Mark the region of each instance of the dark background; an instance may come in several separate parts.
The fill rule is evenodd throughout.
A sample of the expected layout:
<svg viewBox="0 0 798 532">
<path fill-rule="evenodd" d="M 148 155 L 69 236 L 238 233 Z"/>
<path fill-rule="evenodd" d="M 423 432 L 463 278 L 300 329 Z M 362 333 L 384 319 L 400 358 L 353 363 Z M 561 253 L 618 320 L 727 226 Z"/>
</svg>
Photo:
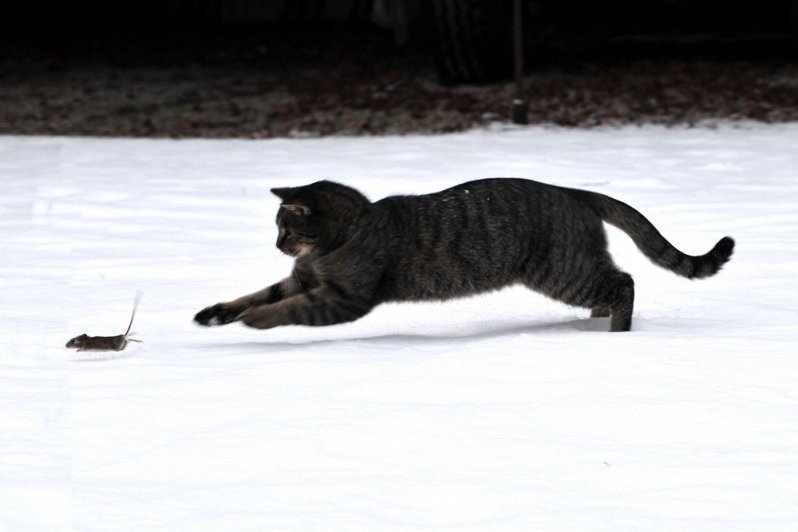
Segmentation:
<svg viewBox="0 0 798 532">
<path fill-rule="evenodd" d="M 513 96 L 511 2 L 498 0 L 296 0 L 185 0 L 54 3 L 35 0 L 4 2 L 0 12 L 0 133 L 81 135 L 251 137 L 456 131 L 495 121 L 506 121 Z M 629 123 L 691 124 L 722 119 L 750 119 L 771 122 L 798 119 L 798 0 L 762 0 L 755 2 L 656 0 L 649 1 L 523 0 L 526 99 L 530 122 L 583 127 Z"/>
</svg>

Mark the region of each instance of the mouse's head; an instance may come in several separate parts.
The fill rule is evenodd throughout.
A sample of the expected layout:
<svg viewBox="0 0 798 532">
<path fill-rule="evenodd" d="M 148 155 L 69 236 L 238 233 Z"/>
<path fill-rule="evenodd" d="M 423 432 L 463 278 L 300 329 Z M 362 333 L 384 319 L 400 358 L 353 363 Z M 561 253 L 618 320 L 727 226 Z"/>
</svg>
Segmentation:
<svg viewBox="0 0 798 532">
<path fill-rule="evenodd" d="M 69 340 L 66 344 L 66 348 L 79 348 L 83 346 L 89 337 L 88 335 L 84 333 Z"/>
</svg>

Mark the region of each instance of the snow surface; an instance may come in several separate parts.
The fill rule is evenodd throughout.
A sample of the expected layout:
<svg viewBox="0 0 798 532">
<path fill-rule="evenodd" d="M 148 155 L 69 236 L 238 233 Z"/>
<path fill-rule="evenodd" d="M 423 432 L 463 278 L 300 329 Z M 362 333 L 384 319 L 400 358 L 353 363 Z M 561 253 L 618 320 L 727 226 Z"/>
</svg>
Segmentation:
<svg viewBox="0 0 798 532">
<path fill-rule="evenodd" d="M 0 137 L 0 287 L 0 530 L 152 530 L 797 530 L 798 522 L 798 124 L 694 129 L 630 128 L 588 131 L 535 128 L 441 136 L 249 141 L 184 141 Z M 519 288 L 448 303 L 384 305 L 356 323 L 324 328 L 290 327 L 261 332 L 237 325 L 204 330 L 190 321 L 199 308 L 262 288 L 290 272 L 291 260 L 274 249 L 276 200 L 268 189 L 330 178 L 354 185 L 374 199 L 395 193 L 422 193 L 487 176 L 520 176 L 608 193 L 641 209 L 681 250 L 702 254 L 727 233 L 738 240 L 735 255 L 718 277 L 688 282 L 647 262 L 624 234 L 610 229 L 611 248 L 618 263 L 636 278 L 637 297 L 632 333 L 608 334 L 608 322 Z M 113 335 L 124 332 L 137 289 L 145 293 L 133 328 L 144 342 L 119 353 L 72 353 L 63 344 L 76 334 Z"/>
</svg>

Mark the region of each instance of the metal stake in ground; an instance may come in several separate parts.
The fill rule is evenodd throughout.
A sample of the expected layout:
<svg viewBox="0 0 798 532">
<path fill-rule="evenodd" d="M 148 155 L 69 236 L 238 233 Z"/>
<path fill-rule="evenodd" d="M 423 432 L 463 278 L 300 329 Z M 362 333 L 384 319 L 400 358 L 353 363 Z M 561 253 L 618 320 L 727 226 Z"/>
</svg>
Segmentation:
<svg viewBox="0 0 798 532">
<path fill-rule="evenodd" d="M 516 124 L 520 124 L 524 125 L 528 123 L 527 108 L 523 94 L 524 61 L 523 50 L 522 25 L 522 11 L 521 0 L 513 0 L 513 26 L 514 48 L 515 76 L 515 95 L 512 106 L 512 122 Z"/>
</svg>

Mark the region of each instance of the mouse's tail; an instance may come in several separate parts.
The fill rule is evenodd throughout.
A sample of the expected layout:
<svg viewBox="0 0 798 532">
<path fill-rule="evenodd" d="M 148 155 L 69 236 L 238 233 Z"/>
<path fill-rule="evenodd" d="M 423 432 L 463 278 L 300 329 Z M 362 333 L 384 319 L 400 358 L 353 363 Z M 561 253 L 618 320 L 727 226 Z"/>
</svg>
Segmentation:
<svg viewBox="0 0 798 532">
<path fill-rule="evenodd" d="M 143 294 L 143 293 L 140 289 L 136 294 L 135 300 L 130 322 L 126 332 L 125 332 L 124 336 L 127 337 L 130 330 L 135 317 L 136 311 Z"/>
</svg>

